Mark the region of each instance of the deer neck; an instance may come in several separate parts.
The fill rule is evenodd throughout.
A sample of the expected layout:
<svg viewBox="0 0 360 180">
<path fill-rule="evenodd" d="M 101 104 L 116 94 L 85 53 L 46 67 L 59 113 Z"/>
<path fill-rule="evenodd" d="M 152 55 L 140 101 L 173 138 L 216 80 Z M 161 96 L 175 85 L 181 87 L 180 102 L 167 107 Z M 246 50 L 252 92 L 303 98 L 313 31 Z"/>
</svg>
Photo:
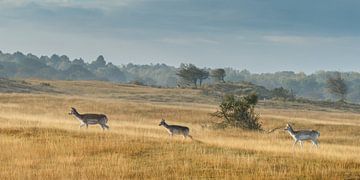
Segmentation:
<svg viewBox="0 0 360 180">
<path fill-rule="evenodd" d="M 76 111 L 75 110 L 73 114 L 78 120 L 82 121 L 82 115 Z"/>
<path fill-rule="evenodd" d="M 295 139 L 295 132 L 292 128 L 291 126 L 288 130 L 287 130 L 290 135 Z"/>
<path fill-rule="evenodd" d="M 163 126 L 167 129 L 169 129 L 169 125 L 168 124 L 164 122 Z"/>
</svg>

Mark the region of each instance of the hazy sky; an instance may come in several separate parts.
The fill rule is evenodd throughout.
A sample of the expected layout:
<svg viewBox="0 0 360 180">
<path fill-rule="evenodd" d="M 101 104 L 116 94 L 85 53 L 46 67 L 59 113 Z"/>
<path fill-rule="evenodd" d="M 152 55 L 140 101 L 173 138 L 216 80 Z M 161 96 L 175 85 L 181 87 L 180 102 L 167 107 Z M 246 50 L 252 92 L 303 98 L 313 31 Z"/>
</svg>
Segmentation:
<svg viewBox="0 0 360 180">
<path fill-rule="evenodd" d="M 37 55 L 67 54 L 71 59 L 81 57 L 88 61 L 92 61 L 100 54 L 104 55 L 107 61 L 111 61 L 115 64 L 124 64 L 130 62 L 139 64 L 162 63 L 177 66 L 182 62 L 190 62 L 202 67 L 233 67 L 239 69 L 247 69 L 253 72 L 271 72 L 283 70 L 303 71 L 307 73 L 322 69 L 329 70 L 352 71 L 360 71 L 360 0 L 201 0 L 42 0 L 0 0 L 0 50 L 4 52 L 11 52 L 20 51 Z"/>
</svg>

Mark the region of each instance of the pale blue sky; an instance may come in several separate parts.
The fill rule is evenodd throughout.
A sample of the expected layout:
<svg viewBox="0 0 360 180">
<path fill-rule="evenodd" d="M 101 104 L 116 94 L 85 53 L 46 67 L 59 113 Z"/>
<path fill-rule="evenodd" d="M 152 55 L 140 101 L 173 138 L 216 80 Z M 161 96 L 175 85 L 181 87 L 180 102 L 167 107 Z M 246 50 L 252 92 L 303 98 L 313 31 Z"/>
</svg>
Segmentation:
<svg viewBox="0 0 360 180">
<path fill-rule="evenodd" d="M 124 64 L 130 62 L 139 64 L 162 63 L 177 66 L 182 62 L 190 62 L 202 67 L 231 67 L 239 69 L 248 69 L 253 72 L 271 72 L 283 70 L 302 71 L 309 73 L 320 70 L 360 71 L 360 22 L 360 1 L 356 0 L 214 0 L 42 0 L 0 0 L 0 49 L 4 52 L 11 52 L 20 51 L 37 55 L 67 54 L 71 59 L 81 57 L 88 61 L 93 60 L 100 54 L 104 55 L 107 60 L 117 64 Z"/>
</svg>

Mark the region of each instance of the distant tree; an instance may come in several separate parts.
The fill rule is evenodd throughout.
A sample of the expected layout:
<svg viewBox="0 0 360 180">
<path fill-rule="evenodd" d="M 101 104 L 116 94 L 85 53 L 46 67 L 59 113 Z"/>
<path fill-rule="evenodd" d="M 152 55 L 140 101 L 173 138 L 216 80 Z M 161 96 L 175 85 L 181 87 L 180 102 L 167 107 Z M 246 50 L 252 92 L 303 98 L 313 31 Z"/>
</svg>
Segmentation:
<svg viewBox="0 0 360 180">
<path fill-rule="evenodd" d="M 98 57 L 95 62 L 97 65 L 101 66 L 105 66 L 106 64 L 105 58 L 101 55 L 99 56 Z"/>
<path fill-rule="evenodd" d="M 61 58 L 59 58 L 61 57 L 56 54 L 54 54 L 51 56 L 51 60 L 57 62 L 55 61 L 60 61 Z"/>
<path fill-rule="evenodd" d="M 125 74 L 116 66 L 111 63 L 109 63 L 104 67 L 100 67 L 96 69 L 94 73 L 95 73 L 96 76 L 102 78 L 102 79 L 106 79 L 110 81 L 117 82 L 125 82 L 126 80 Z"/>
<path fill-rule="evenodd" d="M 197 83 L 199 80 L 199 85 L 201 86 L 203 81 L 209 77 L 209 72 L 205 69 L 200 69 L 194 65 L 192 64 L 182 64 L 181 63 L 180 68 L 177 73 L 177 75 L 181 78 L 180 82 L 182 83 L 180 84 L 192 84 L 196 87 L 197 87 Z"/>
<path fill-rule="evenodd" d="M 81 58 L 77 59 L 74 59 L 72 62 L 72 64 L 77 65 L 85 66 L 86 65 L 83 59 Z"/>
<path fill-rule="evenodd" d="M 199 81 L 200 88 L 202 85 L 203 80 L 207 79 L 209 76 L 209 72 L 205 69 L 198 69 L 196 75 L 196 76 Z"/>
<path fill-rule="evenodd" d="M 61 57 L 60 55 L 60 60 L 63 61 L 70 62 L 70 60 L 68 56 L 64 55 L 62 55 Z"/>
<path fill-rule="evenodd" d="M 91 70 L 95 70 L 99 68 L 105 67 L 106 63 L 105 59 L 101 54 L 96 60 L 91 62 L 90 67 Z"/>
<path fill-rule="evenodd" d="M 69 58 L 67 57 L 69 56 L 63 55 L 61 56 L 60 57 L 60 63 L 59 61 L 57 69 L 61 70 L 65 70 L 69 68 L 71 66 L 71 62 Z"/>
<path fill-rule="evenodd" d="M 199 73 L 200 70 L 194 65 L 192 64 L 181 64 L 180 67 L 179 72 L 178 70 L 177 74 L 183 81 L 192 83 L 196 88 L 197 86 L 197 84 Z"/>
<path fill-rule="evenodd" d="M 226 73 L 224 69 L 218 68 L 220 69 L 215 69 L 211 71 L 210 76 L 217 82 L 225 82 L 224 79 L 226 75 Z"/>
<path fill-rule="evenodd" d="M 65 79 L 70 80 L 100 80 L 100 78 L 96 77 L 92 72 L 80 65 L 71 65 L 68 69 L 64 71 L 65 76 L 66 75 Z"/>
<path fill-rule="evenodd" d="M 150 81 L 145 83 L 149 83 L 152 85 L 168 87 L 175 87 L 178 82 L 183 79 L 176 75 L 177 74 L 179 69 L 174 67 L 163 64 L 143 65 L 136 65 L 129 63 L 130 64 L 119 66 L 118 66 L 122 72 L 124 72 L 125 78 L 126 76 L 126 81 L 130 81 L 135 80 L 139 78 L 143 80 L 148 80 Z"/>
<path fill-rule="evenodd" d="M 29 53 L 26 55 L 28 59 L 38 60 L 40 59 L 36 56 L 30 53 Z"/>
<path fill-rule="evenodd" d="M 71 66 L 71 62 L 68 56 L 64 55 L 60 56 L 55 54 L 53 55 L 52 55 L 50 59 L 46 56 L 42 56 L 39 60 L 40 62 L 44 63 L 49 66 L 56 69 L 56 70 L 60 70 L 62 71 L 67 69 Z"/>
<path fill-rule="evenodd" d="M 2 78 L 7 77 L 6 72 L 3 70 L 5 70 L 4 66 L 0 64 L 0 78 Z M 1 52 L 0 51 L 0 53 L 1 53 Z"/>
<path fill-rule="evenodd" d="M 330 93 L 340 98 L 341 101 L 345 101 L 346 100 L 346 96 L 348 89 L 344 79 L 342 78 L 340 73 L 338 72 L 336 72 L 334 76 L 332 76 L 328 77 L 327 82 L 327 88 Z"/>
<path fill-rule="evenodd" d="M 237 99 L 234 95 L 226 95 L 223 100 L 219 107 L 219 110 L 211 115 L 223 119 L 223 121 L 217 125 L 220 127 L 233 127 L 246 129 L 253 130 L 261 130 L 261 124 L 259 121 L 259 115 L 255 113 L 255 106 L 258 102 L 258 98 L 256 94 L 251 94 Z"/>
<path fill-rule="evenodd" d="M 52 60 L 47 56 L 41 56 L 39 59 L 42 63 L 47 64 Z"/>
<path fill-rule="evenodd" d="M 271 91 L 272 97 L 276 98 L 280 98 L 286 100 L 293 100 L 295 97 L 295 95 L 293 91 L 292 90 L 290 91 L 282 87 L 278 87 L 280 88 L 276 88 L 272 90 Z"/>
</svg>

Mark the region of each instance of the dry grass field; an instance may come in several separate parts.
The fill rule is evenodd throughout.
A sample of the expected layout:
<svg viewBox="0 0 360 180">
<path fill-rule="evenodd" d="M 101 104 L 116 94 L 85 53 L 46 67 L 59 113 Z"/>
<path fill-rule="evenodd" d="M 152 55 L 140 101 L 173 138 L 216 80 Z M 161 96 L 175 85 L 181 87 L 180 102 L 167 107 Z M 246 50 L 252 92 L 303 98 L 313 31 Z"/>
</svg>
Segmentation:
<svg viewBox="0 0 360 180">
<path fill-rule="evenodd" d="M 296 129 L 307 128 L 317 129 L 321 132 L 319 149 L 314 149 L 310 143 L 305 143 L 304 148 L 292 148 L 293 141 L 288 134 L 280 130 L 270 134 L 244 131 L 234 129 L 216 130 L 202 127 L 201 125 L 215 120 L 208 115 L 216 110 L 216 102 L 210 98 L 203 95 L 197 90 L 175 89 L 162 89 L 97 82 L 53 81 L 46 81 L 59 93 L 0 93 L 0 179 L 198 179 L 202 178 L 233 179 L 360 179 L 360 113 L 331 110 L 323 111 L 318 110 L 275 108 L 260 106 L 257 110 L 260 114 L 265 130 L 284 125 L 289 121 L 293 122 Z M 109 119 L 110 131 L 102 131 L 98 125 L 80 129 L 78 120 L 67 114 L 72 106 L 77 108 L 80 113 L 90 112 L 105 113 Z M 161 118 L 165 118 L 170 124 L 179 124 L 189 126 L 194 140 L 170 137 L 164 128 L 158 126 Z M 31 80 L 30 83 L 36 84 L 42 81 Z"/>
</svg>

